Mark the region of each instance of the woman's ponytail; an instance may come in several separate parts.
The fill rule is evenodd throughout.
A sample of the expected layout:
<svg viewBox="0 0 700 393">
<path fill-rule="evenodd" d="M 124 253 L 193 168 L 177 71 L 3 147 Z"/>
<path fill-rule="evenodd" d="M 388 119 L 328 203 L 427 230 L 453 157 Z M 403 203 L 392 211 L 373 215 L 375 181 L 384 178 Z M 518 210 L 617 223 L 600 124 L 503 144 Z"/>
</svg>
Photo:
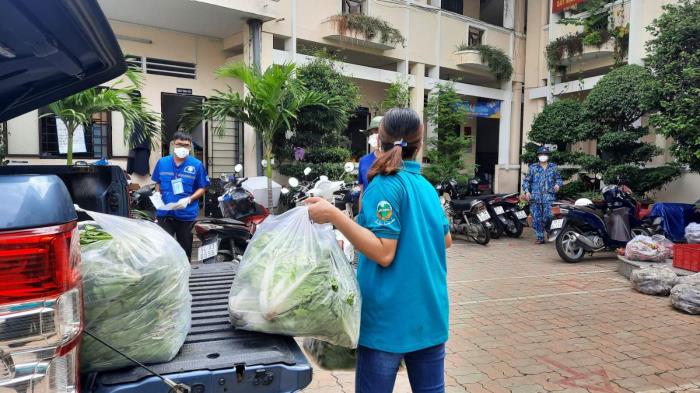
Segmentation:
<svg viewBox="0 0 700 393">
<path fill-rule="evenodd" d="M 409 108 L 393 108 L 388 111 L 383 118 L 379 128 L 379 138 L 381 145 L 381 153 L 368 172 L 368 180 L 371 181 L 376 175 L 389 175 L 394 174 L 403 168 L 403 161 L 413 159 L 422 144 L 423 129 L 420 117 L 415 111 Z"/>
</svg>

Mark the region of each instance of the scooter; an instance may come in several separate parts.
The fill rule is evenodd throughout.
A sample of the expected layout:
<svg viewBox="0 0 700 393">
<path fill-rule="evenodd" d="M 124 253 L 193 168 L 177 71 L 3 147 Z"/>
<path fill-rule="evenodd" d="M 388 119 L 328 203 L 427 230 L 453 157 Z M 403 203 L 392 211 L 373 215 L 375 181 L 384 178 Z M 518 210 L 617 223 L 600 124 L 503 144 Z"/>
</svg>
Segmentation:
<svg viewBox="0 0 700 393">
<path fill-rule="evenodd" d="M 221 181 L 225 183 L 223 195 L 218 198 L 219 206 L 223 218 L 208 218 L 200 220 L 195 223 L 195 232 L 202 243 L 198 253 L 198 259 L 206 263 L 219 262 L 240 261 L 249 241 L 260 223 L 270 214 L 268 209 L 255 201 L 253 195 L 241 186 L 248 178 L 239 178 L 238 174 L 242 172 L 242 166 L 238 164 L 234 167 L 235 175 L 221 174 Z"/>
<path fill-rule="evenodd" d="M 466 236 L 472 239 L 476 244 L 486 245 L 490 240 L 491 225 L 490 216 L 483 201 L 478 197 L 458 196 L 454 186 L 458 183 L 454 180 L 440 182 L 436 187 L 443 207 L 448 220 L 451 233 L 458 233 Z M 453 195 L 459 198 L 460 199 L 453 199 Z"/>
<path fill-rule="evenodd" d="M 136 190 L 131 192 L 131 200 L 130 205 L 131 217 L 151 221 L 156 221 L 156 209 L 150 198 L 154 194 L 156 186 L 155 183 L 141 187 Z"/>
<path fill-rule="evenodd" d="M 496 195 L 492 198 L 488 200 L 489 205 L 492 209 L 500 222 L 503 231 L 508 237 L 517 238 L 521 236 L 523 231 L 524 226 L 523 221 L 526 222 L 527 218 L 527 214 L 524 210 L 520 208 L 519 204 L 514 202 L 513 198 L 517 201 L 518 193 L 513 193 L 511 194 L 506 194 Z"/>
<path fill-rule="evenodd" d="M 569 263 L 580 262 L 586 254 L 591 255 L 598 252 L 608 252 L 624 246 L 633 237 L 639 235 L 650 235 L 649 222 L 638 219 L 638 205 L 632 196 L 628 186 L 608 185 L 601 190 L 603 195 L 604 202 L 596 204 L 585 198 L 577 200 L 574 204 L 564 203 L 554 203 L 552 209 L 553 217 L 549 225 L 548 238 L 550 242 L 555 242 L 557 251 L 561 259 Z"/>
</svg>

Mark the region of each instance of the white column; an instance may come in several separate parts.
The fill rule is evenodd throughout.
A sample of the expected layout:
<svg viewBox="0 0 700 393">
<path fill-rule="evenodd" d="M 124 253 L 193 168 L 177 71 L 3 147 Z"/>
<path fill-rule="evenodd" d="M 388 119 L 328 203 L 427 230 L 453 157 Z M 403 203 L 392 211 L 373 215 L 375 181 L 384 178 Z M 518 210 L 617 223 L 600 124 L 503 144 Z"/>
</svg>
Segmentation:
<svg viewBox="0 0 700 393">
<path fill-rule="evenodd" d="M 629 20 L 630 27 L 629 38 L 628 61 L 629 64 L 636 64 L 641 65 L 643 62 L 644 52 L 643 31 L 645 28 L 643 19 L 644 5 L 644 0 L 631 0 L 630 7 L 630 22 Z"/>
<path fill-rule="evenodd" d="M 296 20 L 297 0 L 291 0 L 291 43 L 290 47 L 292 63 L 296 60 L 297 46 L 297 29 Z"/>
</svg>

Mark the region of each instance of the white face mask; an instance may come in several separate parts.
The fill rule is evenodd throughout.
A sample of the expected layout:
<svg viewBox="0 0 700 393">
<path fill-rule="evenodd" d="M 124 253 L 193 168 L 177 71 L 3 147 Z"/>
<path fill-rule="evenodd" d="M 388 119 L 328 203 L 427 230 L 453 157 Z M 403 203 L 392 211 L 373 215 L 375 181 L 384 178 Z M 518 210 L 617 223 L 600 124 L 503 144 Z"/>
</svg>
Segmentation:
<svg viewBox="0 0 700 393">
<path fill-rule="evenodd" d="M 188 148 L 182 147 L 176 147 L 174 150 L 174 152 L 175 156 L 181 159 L 186 158 L 189 154 L 190 152 Z"/>
<path fill-rule="evenodd" d="M 378 134 L 373 134 L 368 137 L 368 144 L 369 144 L 371 148 L 376 149 L 378 145 Z"/>
<path fill-rule="evenodd" d="M 546 155 L 542 155 L 538 156 L 539 161 L 542 163 L 544 163 L 548 161 L 549 157 Z"/>
</svg>

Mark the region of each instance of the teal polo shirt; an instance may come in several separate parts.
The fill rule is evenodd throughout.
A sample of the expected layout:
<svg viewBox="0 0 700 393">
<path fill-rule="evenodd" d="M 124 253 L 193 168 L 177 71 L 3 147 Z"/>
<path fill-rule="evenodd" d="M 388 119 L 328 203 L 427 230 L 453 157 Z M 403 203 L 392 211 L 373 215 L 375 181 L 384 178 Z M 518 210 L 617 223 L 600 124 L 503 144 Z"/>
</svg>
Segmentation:
<svg viewBox="0 0 700 393">
<path fill-rule="evenodd" d="M 362 297 L 361 324 L 359 344 L 366 347 L 392 353 L 407 353 L 444 343 L 448 338 L 449 302 L 448 298 L 445 236 L 450 230 L 437 193 L 433 187 L 420 173 L 420 163 L 405 160 L 403 169 L 393 175 L 375 177 L 364 192 L 358 223 L 371 231 L 379 238 L 398 239 L 396 255 L 392 264 L 385 268 L 361 255 L 357 273 Z"/>
</svg>

